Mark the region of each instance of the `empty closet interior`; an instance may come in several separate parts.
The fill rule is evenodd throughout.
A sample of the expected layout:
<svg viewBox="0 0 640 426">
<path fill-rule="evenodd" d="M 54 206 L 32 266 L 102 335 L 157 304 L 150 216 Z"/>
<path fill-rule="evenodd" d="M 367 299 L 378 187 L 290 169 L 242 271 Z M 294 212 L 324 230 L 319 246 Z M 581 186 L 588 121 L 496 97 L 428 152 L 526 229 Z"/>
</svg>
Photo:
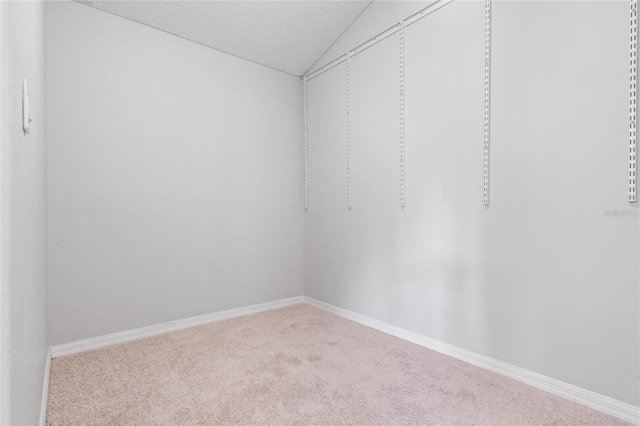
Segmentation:
<svg viewBox="0 0 640 426">
<path fill-rule="evenodd" d="M 257 345 L 283 353 L 284 377 L 313 377 L 338 388 L 351 379 L 318 368 L 330 355 L 290 355 L 283 347 L 327 345 L 353 350 L 358 363 L 341 348 L 334 361 L 354 372 L 377 359 L 372 353 L 388 344 L 405 351 L 414 379 L 426 370 L 421 349 L 443 354 L 462 364 L 433 361 L 435 375 L 476 367 L 558 397 L 558 413 L 567 399 L 616 421 L 638 422 L 640 393 L 640 266 L 638 206 L 636 199 L 636 51 L 637 1 L 363 1 L 258 2 L 84 1 L 4 2 L 0 5 L 1 255 L 0 423 L 10 424 L 65 424 L 46 404 L 54 384 L 73 355 L 114 352 L 117 344 L 169 346 L 192 339 L 216 353 L 216 344 L 256 346 L 246 365 L 270 365 Z M 419 402 L 412 418 L 405 398 L 421 387 L 398 379 L 392 399 L 370 392 L 392 407 L 378 417 L 348 417 L 349 408 L 327 391 L 335 410 L 272 404 L 270 394 L 241 398 L 255 411 L 214 418 L 213 423 L 301 424 L 428 423 Z M 395 375 L 385 364 L 400 362 L 391 349 L 380 352 L 377 380 L 393 382 Z M 153 417 L 152 407 L 140 423 L 197 423 L 206 417 Z M 507 419 L 529 425 L 541 420 L 515 410 L 509 417 L 484 418 L 485 425 Z M 167 334 L 207 324 L 215 338 Z M 432 422 L 484 423 L 470 412 L 464 416 L 431 418 Z M 227 319 L 247 341 L 218 330 Z M 597 424 L 600 420 L 571 411 L 567 416 Z M 293 339 L 281 348 L 275 340 L 279 334 Z M 134 422 L 114 414 L 114 425 Z M 264 315 L 255 323 L 247 323 L 250 314 Z M 279 387 L 280 396 L 296 384 Z M 167 366 L 166 377 L 180 373 Z M 361 329 L 339 316 L 368 327 Z M 452 391 L 452 402 L 464 397 Z"/>
</svg>

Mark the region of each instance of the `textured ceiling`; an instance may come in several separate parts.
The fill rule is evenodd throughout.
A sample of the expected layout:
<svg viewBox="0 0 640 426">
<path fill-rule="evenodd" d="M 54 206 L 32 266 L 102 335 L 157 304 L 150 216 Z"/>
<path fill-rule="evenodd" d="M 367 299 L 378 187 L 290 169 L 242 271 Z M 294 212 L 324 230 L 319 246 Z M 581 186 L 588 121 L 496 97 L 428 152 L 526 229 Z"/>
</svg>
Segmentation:
<svg viewBox="0 0 640 426">
<path fill-rule="evenodd" d="M 160 1 L 76 0 L 86 5 L 136 21 L 222 51 L 295 75 L 303 75 L 360 14 L 370 4 L 370 0 L 352 1 Z"/>
</svg>

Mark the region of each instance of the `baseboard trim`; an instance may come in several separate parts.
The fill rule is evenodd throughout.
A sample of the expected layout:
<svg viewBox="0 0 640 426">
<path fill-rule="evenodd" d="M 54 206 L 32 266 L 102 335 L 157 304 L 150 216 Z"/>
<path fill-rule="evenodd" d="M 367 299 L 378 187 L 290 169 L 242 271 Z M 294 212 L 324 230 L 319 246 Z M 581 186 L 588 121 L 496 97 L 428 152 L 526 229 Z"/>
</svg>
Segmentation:
<svg viewBox="0 0 640 426">
<path fill-rule="evenodd" d="M 49 382 L 50 377 L 51 357 L 51 350 L 48 350 L 47 355 L 44 374 L 42 397 L 39 426 L 45 426 L 46 422 L 46 417 L 48 396 Z"/>
<path fill-rule="evenodd" d="M 302 296 L 298 296 L 259 304 L 183 319 L 135 329 L 58 345 L 51 346 L 51 357 L 55 358 L 126 342 L 195 326 L 252 314 L 288 306 L 304 302 Z"/>
<path fill-rule="evenodd" d="M 588 390 L 492 358 L 404 329 L 310 297 L 304 296 L 304 302 L 358 323 L 424 347 L 505 376 L 550 393 L 578 403 L 634 424 L 640 424 L 640 408 Z"/>
</svg>

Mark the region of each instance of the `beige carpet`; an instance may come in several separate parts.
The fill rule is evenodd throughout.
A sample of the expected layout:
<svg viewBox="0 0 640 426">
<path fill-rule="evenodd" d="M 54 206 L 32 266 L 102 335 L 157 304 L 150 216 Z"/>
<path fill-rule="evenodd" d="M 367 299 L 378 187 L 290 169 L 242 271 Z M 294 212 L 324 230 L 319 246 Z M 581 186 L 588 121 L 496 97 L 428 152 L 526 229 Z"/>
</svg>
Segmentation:
<svg viewBox="0 0 640 426">
<path fill-rule="evenodd" d="M 302 304 L 286 308 L 201 326 L 56 359 L 52 361 L 47 417 L 48 425 L 130 425 L 257 424 L 281 425 L 296 424 L 332 425 L 345 424 L 372 425 L 411 424 L 456 425 L 611 425 L 624 423 L 608 416 L 517 382 L 352 322 L 308 305 Z"/>
</svg>

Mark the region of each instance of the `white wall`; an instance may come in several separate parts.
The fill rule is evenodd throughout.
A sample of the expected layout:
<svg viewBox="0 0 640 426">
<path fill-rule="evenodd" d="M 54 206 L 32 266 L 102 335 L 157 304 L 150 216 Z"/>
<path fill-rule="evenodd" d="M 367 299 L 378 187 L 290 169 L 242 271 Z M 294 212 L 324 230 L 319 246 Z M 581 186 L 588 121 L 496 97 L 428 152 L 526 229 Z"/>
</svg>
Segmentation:
<svg viewBox="0 0 640 426">
<path fill-rule="evenodd" d="M 482 206 L 484 2 L 455 2 L 406 29 L 407 199 L 404 211 L 399 204 L 399 40 L 397 34 L 352 59 L 353 210 L 346 210 L 346 88 L 344 63 L 309 82 L 309 209 L 304 215 L 304 252 L 305 295 L 636 405 L 639 398 L 639 248 L 637 206 L 626 203 L 628 103 L 628 2 L 494 2 L 493 43 L 491 171 L 491 206 Z M 374 2 L 316 66 L 320 66 L 427 4 L 411 2 Z M 630 214 L 620 217 L 606 216 L 606 209 Z"/>
<path fill-rule="evenodd" d="M 1 218 L 0 244 L 1 256 L 1 343 L 1 424 L 38 424 L 42 397 L 44 372 L 48 350 L 47 327 L 46 244 L 46 174 L 45 129 L 44 2 L 0 2 L 1 59 L 0 78 L 0 113 L 1 142 L 0 146 Z M 22 127 L 22 77 L 28 80 L 30 92 L 32 124 L 29 135 L 24 135 Z"/>
<path fill-rule="evenodd" d="M 302 294 L 302 244 L 300 118 L 300 81 L 293 77 L 74 2 L 49 2 L 46 10 L 47 34 L 48 190 L 50 343 L 57 344 L 198 315 Z"/>
</svg>

